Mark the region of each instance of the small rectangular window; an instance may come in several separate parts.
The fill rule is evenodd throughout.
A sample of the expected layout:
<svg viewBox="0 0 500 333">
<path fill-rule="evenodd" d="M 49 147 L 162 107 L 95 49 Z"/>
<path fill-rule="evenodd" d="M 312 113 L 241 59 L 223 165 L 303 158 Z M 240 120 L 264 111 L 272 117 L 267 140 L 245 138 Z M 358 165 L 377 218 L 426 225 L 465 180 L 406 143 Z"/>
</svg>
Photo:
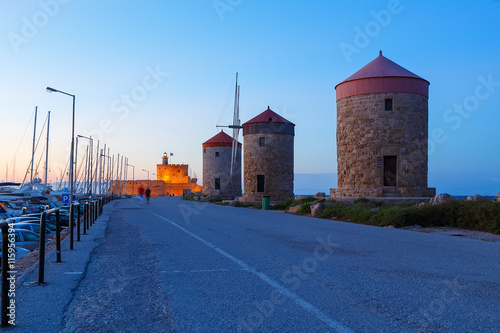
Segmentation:
<svg viewBox="0 0 500 333">
<path fill-rule="evenodd" d="M 385 99 L 385 111 L 393 111 L 393 99 Z"/>
<path fill-rule="evenodd" d="M 220 190 L 220 178 L 215 178 L 215 190 Z"/>
<path fill-rule="evenodd" d="M 220 154 L 219 156 L 219 152 L 215 152 L 215 157 L 218 158 L 219 158 Z"/>
<path fill-rule="evenodd" d="M 206 153 L 206 148 L 204 148 L 203 152 Z"/>
<path fill-rule="evenodd" d="M 257 175 L 257 192 L 264 192 L 265 190 L 265 176 L 263 175 Z"/>
<path fill-rule="evenodd" d="M 259 137 L 259 147 L 265 147 L 265 137 Z"/>
</svg>

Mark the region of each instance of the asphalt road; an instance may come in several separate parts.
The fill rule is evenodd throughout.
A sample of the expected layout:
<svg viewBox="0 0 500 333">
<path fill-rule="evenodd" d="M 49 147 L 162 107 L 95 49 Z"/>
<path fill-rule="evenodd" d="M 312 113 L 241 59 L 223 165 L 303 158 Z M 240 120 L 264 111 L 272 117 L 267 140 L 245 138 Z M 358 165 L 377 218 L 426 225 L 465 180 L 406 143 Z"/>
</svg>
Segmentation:
<svg viewBox="0 0 500 333">
<path fill-rule="evenodd" d="M 100 247 L 95 249 L 85 275 L 67 309 L 63 323 L 65 332 L 116 331 L 147 332 L 498 332 L 500 328 L 500 243 L 495 243 L 288 215 L 277 212 L 228 207 L 184 201 L 170 198 L 153 198 L 150 205 L 139 205 L 136 199 L 123 200 L 116 203 Z"/>
</svg>

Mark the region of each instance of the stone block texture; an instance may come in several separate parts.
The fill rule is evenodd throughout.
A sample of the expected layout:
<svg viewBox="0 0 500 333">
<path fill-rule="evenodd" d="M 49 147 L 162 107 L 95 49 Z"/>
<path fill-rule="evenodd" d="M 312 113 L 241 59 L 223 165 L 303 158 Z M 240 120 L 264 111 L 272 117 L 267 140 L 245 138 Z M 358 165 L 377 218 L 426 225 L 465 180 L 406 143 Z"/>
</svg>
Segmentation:
<svg viewBox="0 0 500 333">
<path fill-rule="evenodd" d="M 342 98 L 337 101 L 337 149 L 338 171 L 338 189 L 332 189 L 330 195 L 334 197 L 377 197 L 390 196 L 425 197 L 435 195 L 435 188 L 427 188 L 428 160 L 428 97 L 419 94 L 398 92 L 400 93 L 373 93 L 358 95 Z M 385 104 L 386 99 L 392 100 L 392 111 L 386 111 Z M 393 165 L 392 173 L 388 175 L 388 159 L 392 159 Z"/>
<path fill-rule="evenodd" d="M 220 195 L 223 200 L 228 200 L 233 199 L 242 195 L 241 152 L 241 145 L 237 148 L 236 159 L 233 165 L 232 178 L 231 173 L 232 147 L 209 147 L 203 148 L 203 188 L 202 193 L 206 195 Z M 220 189 L 215 188 L 216 178 L 220 179 Z"/>
<path fill-rule="evenodd" d="M 244 188 L 243 201 L 261 201 L 263 195 L 269 195 L 272 201 L 282 201 L 294 197 L 293 189 L 294 179 L 294 138 L 293 134 L 274 133 L 270 130 L 263 133 L 244 134 Z M 264 187 L 262 192 L 258 192 L 258 176 L 264 176 Z M 289 133 L 293 133 L 293 127 L 291 131 L 287 129 Z M 287 127 L 291 127 L 291 125 L 283 125 Z M 262 146 L 262 141 L 266 143 Z"/>
</svg>

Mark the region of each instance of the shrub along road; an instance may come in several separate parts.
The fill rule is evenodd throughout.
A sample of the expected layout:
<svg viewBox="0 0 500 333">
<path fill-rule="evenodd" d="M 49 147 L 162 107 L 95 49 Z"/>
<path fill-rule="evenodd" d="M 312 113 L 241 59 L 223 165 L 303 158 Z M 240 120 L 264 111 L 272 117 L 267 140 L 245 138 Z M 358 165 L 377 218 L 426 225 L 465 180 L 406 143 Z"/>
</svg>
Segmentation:
<svg viewBox="0 0 500 333">
<path fill-rule="evenodd" d="M 500 327 L 498 312 L 500 304 L 500 243 L 495 243 L 288 215 L 277 212 L 238 208 L 183 201 L 178 198 L 152 198 L 151 204 L 141 206 L 135 198 L 116 202 L 101 246 L 95 249 L 85 275 L 66 311 L 64 319 L 64 331 L 87 332 L 91 331 L 262 332 L 469 332 L 473 331 L 494 332 Z"/>
</svg>

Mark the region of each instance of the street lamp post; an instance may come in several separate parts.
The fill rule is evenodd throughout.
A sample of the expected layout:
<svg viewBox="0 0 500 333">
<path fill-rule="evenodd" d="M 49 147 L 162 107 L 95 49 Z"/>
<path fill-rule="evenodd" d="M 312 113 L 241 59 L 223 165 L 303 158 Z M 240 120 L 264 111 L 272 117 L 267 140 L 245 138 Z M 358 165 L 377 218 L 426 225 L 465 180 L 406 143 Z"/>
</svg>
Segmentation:
<svg viewBox="0 0 500 333">
<path fill-rule="evenodd" d="M 149 186 L 149 171 L 144 169 L 141 170 L 147 172 L 148 176 L 148 188 Z"/>
<path fill-rule="evenodd" d="M 74 159 L 74 140 L 75 134 L 74 136 L 75 116 L 75 95 L 64 92 L 47 86 L 46 91 L 52 93 L 52 92 L 56 92 L 64 94 L 73 97 L 72 125 L 71 147 L 70 158 L 70 167 L 69 171 L 70 185 L 70 197 L 69 202 L 70 206 L 72 205 L 73 201 L 74 179 L 73 181 L 74 173 L 74 167 L 73 163 Z M 71 217 L 71 221 L 72 219 L 74 217 Z"/>
<path fill-rule="evenodd" d="M 132 196 L 134 195 L 135 191 L 135 166 L 131 165 L 127 163 L 126 165 L 127 167 L 129 166 L 133 168 L 133 176 L 132 191 Z"/>
</svg>

